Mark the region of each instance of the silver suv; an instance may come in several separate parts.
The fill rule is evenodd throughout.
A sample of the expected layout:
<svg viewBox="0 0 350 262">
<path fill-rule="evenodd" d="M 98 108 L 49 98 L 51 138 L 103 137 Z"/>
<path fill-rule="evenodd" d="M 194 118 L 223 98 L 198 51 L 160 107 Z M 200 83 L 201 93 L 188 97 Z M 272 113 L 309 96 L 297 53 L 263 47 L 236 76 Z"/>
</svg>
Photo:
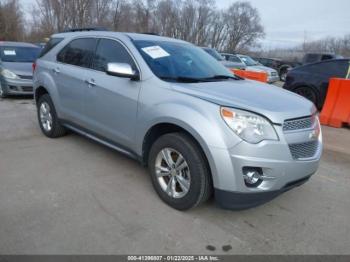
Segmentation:
<svg viewBox="0 0 350 262">
<path fill-rule="evenodd" d="M 238 78 L 203 50 L 187 42 L 153 35 L 96 31 L 70 32 L 53 35 L 35 66 L 34 84 L 39 124 L 46 137 L 55 138 L 65 135 L 67 130 L 71 130 L 135 158 L 149 168 L 154 187 L 160 198 L 175 209 L 184 210 L 194 207 L 204 202 L 214 195 L 217 202 L 224 208 L 243 209 L 259 205 L 296 186 L 303 184 L 317 171 L 322 151 L 322 136 L 316 109 L 311 102 L 295 94 L 276 87 Z"/>
</svg>

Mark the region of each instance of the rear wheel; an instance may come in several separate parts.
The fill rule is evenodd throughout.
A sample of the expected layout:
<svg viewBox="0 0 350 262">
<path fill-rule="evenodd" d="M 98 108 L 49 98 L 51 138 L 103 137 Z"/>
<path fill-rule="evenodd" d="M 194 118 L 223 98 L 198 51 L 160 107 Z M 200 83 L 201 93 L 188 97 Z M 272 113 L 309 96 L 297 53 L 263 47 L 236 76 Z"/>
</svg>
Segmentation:
<svg viewBox="0 0 350 262">
<path fill-rule="evenodd" d="M 318 100 L 316 92 L 310 87 L 304 86 L 296 88 L 294 92 L 304 97 L 312 102 L 317 106 L 318 106 Z"/>
<path fill-rule="evenodd" d="M 51 99 L 49 95 L 47 93 L 39 98 L 39 100 L 37 106 L 37 111 L 39 124 L 41 129 L 45 136 L 49 137 L 50 138 L 57 138 L 65 135 L 66 134 L 66 130 L 61 124 L 57 116 L 55 108 Z"/>
<path fill-rule="evenodd" d="M 149 168 L 153 185 L 160 198 L 171 207 L 180 210 L 185 210 L 193 208 L 206 201 L 211 196 L 212 188 L 209 169 L 205 158 L 201 150 L 195 142 L 187 135 L 180 133 L 165 134 L 157 140 L 152 147 L 149 156 Z"/>
</svg>

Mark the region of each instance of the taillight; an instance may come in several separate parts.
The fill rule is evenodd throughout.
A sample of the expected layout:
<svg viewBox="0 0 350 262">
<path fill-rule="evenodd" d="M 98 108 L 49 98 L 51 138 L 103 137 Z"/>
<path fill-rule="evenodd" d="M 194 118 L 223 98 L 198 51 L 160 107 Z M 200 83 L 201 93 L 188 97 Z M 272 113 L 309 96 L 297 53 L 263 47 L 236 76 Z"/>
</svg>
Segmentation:
<svg viewBox="0 0 350 262">
<path fill-rule="evenodd" d="M 33 73 L 35 72 L 37 64 L 36 63 L 35 61 L 32 65 L 32 69 Z"/>
</svg>

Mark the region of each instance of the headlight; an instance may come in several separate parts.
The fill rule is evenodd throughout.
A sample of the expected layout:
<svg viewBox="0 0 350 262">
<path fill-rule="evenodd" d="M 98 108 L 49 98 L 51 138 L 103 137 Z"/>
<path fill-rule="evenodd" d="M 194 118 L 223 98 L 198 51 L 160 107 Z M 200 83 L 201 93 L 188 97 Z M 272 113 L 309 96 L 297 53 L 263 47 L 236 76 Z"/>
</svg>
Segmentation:
<svg viewBox="0 0 350 262">
<path fill-rule="evenodd" d="M 14 73 L 9 70 L 5 69 L 2 69 L 1 71 L 1 75 L 6 78 L 11 79 L 19 79 L 19 77 Z"/>
<path fill-rule="evenodd" d="M 274 128 L 270 122 L 265 118 L 261 116 L 245 111 L 225 107 L 221 107 L 221 115 L 224 120 L 229 127 L 241 138 L 247 142 L 254 144 L 259 143 L 264 140 L 273 140 L 277 141 L 278 137 Z"/>
</svg>

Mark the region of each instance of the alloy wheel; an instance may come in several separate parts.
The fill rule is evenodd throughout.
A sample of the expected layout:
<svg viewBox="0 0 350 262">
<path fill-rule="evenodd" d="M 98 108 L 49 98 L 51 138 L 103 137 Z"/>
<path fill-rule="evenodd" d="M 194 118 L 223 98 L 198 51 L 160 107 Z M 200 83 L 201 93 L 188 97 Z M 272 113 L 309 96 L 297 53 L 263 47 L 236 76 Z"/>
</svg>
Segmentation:
<svg viewBox="0 0 350 262">
<path fill-rule="evenodd" d="M 163 191 L 168 195 L 173 198 L 178 199 L 182 198 L 187 195 L 189 191 L 191 183 L 191 177 L 189 167 L 187 163 L 182 154 L 175 150 L 171 148 L 165 148 L 160 151 L 156 158 L 155 165 L 157 180 Z"/>
<path fill-rule="evenodd" d="M 51 113 L 51 109 L 48 103 L 47 102 L 43 102 L 40 106 L 39 112 L 40 114 L 40 120 L 43 128 L 46 132 L 50 132 L 52 130 L 53 122 Z"/>
</svg>

